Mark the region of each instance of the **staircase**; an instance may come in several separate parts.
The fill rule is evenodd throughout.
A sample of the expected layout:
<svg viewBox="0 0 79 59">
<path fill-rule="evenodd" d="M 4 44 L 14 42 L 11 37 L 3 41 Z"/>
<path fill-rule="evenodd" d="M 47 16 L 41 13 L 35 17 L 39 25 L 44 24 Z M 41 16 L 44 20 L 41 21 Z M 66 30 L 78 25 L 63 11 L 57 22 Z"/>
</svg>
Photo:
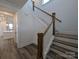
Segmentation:
<svg viewBox="0 0 79 59">
<path fill-rule="evenodd" d="M 38 47 L 37 52 L 37 59 L 78 59 L 78 41 L 77 43 L 78 39 L 77 35 L 65 34 L 61 33 L 57 33 L 56 30 L 55 26 L 56 24 L 55 25 L 56 21 L 57 21 L 61 23 L 62 21 L 56 17 L 56 13 L 52 13 L 52 15 L 47 12 L 36 6 L 35 7 L 35 3 L 36 2 L 32 1 L 33 5 L 33 11 L 35 11 L 35 9 L 36 9 L 44 13 L 52 18 L 52 21 L 51 22 L 43 33 L 38 33 L 37 36 L 38 40 L 37 38 L 37 49 Z M 53 28 L 52 33 L 52 34 L 55 38 L 54 39 L 52 42 L 52 44 L 50 46 L 48 53 L 45 54 L 45 57 L 43 54 L 45 50 L 43 50 L 47 48 L 44 48 L 45 43 L 44 45 L 45 41 L 44 40 L 45 36 L 52 25 Z M 48 39 L 49 41 L 49 38 Z"/>
<path fill-rule="evenodd" d="M 46 56 L 46 59 L 78 59 L 78 39 L 77 35 L 64 34 L 60 33 L 56 33 L 54 40 L 51 45 L 49 50 Z"/>
</svg>

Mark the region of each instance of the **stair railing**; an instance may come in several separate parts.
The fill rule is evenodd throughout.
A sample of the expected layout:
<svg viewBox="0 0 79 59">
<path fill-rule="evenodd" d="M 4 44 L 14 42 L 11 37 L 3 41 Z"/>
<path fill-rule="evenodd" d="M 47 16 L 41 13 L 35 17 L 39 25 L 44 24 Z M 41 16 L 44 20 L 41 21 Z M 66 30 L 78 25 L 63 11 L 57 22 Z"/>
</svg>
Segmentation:
<svg viewBox="0 0 79 59">
<path fill-rule="evenodd" d="M 37 59 L 43 59 L 43 41 L 44 37 L 50 28 L 53 23 L 53 33 L 51 34 L 55 35 L 55 20 L 59 21 L 60 22 L 62 21 L 57 18 L 56 19 L 56 15 L 55 17 L 56 13 L 52 13 L 52 15 L 45 11 L 36 6 L 35 5 L 34 1 L 32 1 L 33 5 L 33 11 L 35 11 L 35 8 L 46 14 L 51 17 L 52 17 L 52 21 L 51 22 L 46 29 L 44 33 L 39 33 L 37 34 L 38 38 L 37 43 L 38 41 L 37 54 Z"/>
</svg>

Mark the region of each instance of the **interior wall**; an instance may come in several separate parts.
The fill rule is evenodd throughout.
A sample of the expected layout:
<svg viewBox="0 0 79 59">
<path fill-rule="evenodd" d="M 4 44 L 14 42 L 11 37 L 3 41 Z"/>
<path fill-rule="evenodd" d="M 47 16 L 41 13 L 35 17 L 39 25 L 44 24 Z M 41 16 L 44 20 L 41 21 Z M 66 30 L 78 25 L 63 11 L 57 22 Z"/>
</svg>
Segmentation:
<svg viewBox="0 0 79 59">
<path fill-rule="evenodd" d="M 22 47 L 30 44 L 33 43 L 37 44 L 37 33 L 39 33 L 44 32 L 44 31 L 47 26 L 44 24 L 43 23 L 43 22 L 38 19 L 40 18 L 38 18 L 33 14 L 34 12 L 32 9 L 32 4 L 31 0 L 29 0 L 24 6 L 22 9 L 17 12 L 17 16 L 18 30 L 17 29 L 18 33 L 17 31 L 18 35 L 17 33 L 18 38 L 17 36 L 18 40 L 17 38 L 18 46 L 20 49 Z"/>
<path fill-rule="evenodd" d="M 53 2 L 54 6 L 53 4 L 54 8 L 55 13 L 56 11 L 57 16 L 62 22 L 63 23 L 58 23 L 57 21 L 57 30 L 60 32 L 72 34 L 79 35 L 77 34 L 78 32 L 78 0 L 54 0 Z"/>
<path fill-rule="evenodd" d="M 33 32 L 32 34 L 33 31 L 33 28 L 32 23 L 33 25 L 31 18 L 31 17 L 25 15 L 21 12 L 19 12 L 17 13 L 18 23 L 18 46 L 19 48 L 32 43 L 33 36 Z"/>
<path fill-rule="evenodd" d="M 77 7 L 78 3 L 78 0 L 50 0 L 49 2 L 43 5 L 40 5 L 39 7 L 44 10 L 51 14 L 54 12 L 56 13 L 56 17 L 60 19 L 62 21 L 60 24 L 57 20 L 56 23 L 56 30 L 59 32 L 65 33 L 79 35 L 77 34 L 78 32 L 78 5 Z M 48 16 L 44 16 L 42 13 L 38 12 L 38 15 L 39 13 L 41 17 L 45 18 L 47 19 L 44 20 L 49 19 L 45 17 L 47 17 Z M 49 22 L 49 21 L 50 20 L 46 21 Z"/>
</svg>

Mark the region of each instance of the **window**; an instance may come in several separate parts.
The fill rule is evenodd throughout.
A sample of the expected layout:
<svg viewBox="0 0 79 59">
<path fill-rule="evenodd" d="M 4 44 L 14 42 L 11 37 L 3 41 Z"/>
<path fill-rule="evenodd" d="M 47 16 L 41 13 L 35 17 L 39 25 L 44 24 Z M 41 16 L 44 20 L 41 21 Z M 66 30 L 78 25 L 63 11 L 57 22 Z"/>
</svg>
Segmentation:
<svg viewBox="0 0 79 59">
<path fill-rule="evenodd" d="M 9 31 L 7 32 L 12 32 L 14 29 L 14 19 L 13 21 L 14 17 L 11 15 L 12 16 L 8 15 L 6 14 L 8 13 L 0 13 L 0 32 L 2 30 L 4 32 Z"/>
<path fill-rule="evenodd" d="M 4 16 L 0 14 L 0 22 L 2 22 L 4 17 Z"/>
<path fill-rule="evenodd" d="M 9 29 L 12 30 L 13 28 L 13 24 L 9 24 Z"/>
<path fill-rule="evenodd" d="M 6 19 L 6 30 L 12 32 L 14 29 L 14 25 L 13 16 L 7 16 Z"/>
<path fill-rule="evenodd" d="M 13 24 L 9 23 L 11 24 L 5 24 L 7 25 L 7 29 L 8 31 L 12 31 L 13 29 Z"/>
<path fill-rule="evenodd" d="M 51 0 L 43 0 L 43 4 L 45 4 Z"/>
</svg>

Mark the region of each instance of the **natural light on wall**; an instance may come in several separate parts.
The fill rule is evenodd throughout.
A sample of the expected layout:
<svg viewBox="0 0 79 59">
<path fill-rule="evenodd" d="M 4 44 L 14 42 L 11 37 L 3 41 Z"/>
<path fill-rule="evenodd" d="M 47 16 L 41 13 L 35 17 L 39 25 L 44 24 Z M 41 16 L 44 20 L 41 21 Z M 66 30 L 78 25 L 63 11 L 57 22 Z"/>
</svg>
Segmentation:
<svg viewBox="0 0 79 59">
<path fill-rule="evenodd" d="M 51 0 L 43 0 L 43 4 L 45 4 Z"/>
</svg>

